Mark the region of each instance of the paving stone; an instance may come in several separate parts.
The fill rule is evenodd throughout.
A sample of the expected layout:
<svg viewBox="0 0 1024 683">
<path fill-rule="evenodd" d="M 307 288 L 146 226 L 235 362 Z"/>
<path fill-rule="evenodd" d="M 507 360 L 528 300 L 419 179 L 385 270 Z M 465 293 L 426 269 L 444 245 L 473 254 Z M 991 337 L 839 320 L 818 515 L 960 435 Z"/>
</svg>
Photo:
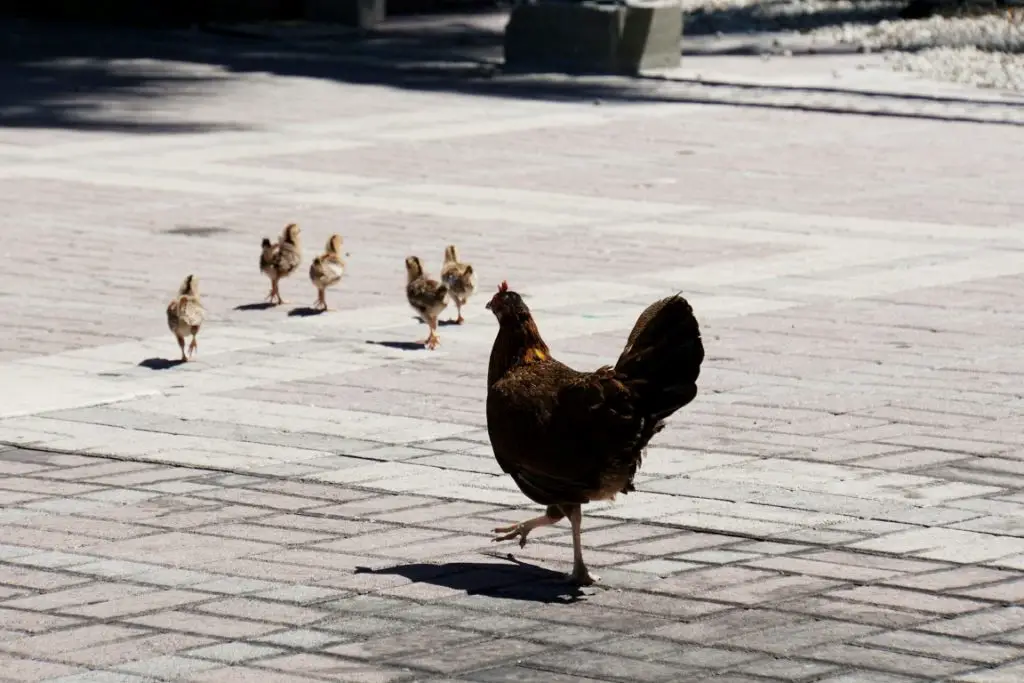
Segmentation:
<svg viewBox="0 0 1024 683">
<path fill-rule="evenodd" d="M 65 676 L 69 676 L 81 671 L 80 668 L 61 664 L 25 658 L 19 658 L 7 655 L 0 655 L 0 664 L 3 668 L 4 674 L 10 680 L 27 682 L 57 679 Z"/>
<path fill-rule="evenodd" d="M 997 664 L 1016 657 L 1020 654 L 1016 648 L 978 643 L 947 637 L 909 631 L 897 631 L 877 634 L 863 638 L 859 642 L 888 649 L 987 664 Z"/>
<path fill-rule="evenodd" d="M 739 664 L 732 668 L 737 672 L 789 681 L 796 681 L 811 680 L 831 671 L 835 671 L 837 667 L 816 662 L 786 658 L 770 658 L 766 659 L 758 659 L 751 662 Z"/>
<path fill-rule="evenodd" d="M 282 650 L 278 648 L 235 641 L 235 642 L 218 644 L 187 651 L 187 657 L 205 659 L 232 664 L 236 664 L 253 660 L 270 657 L 281 654 Z"/>
<path fill-rule="evenodd" d="M 842 644 L 825 646 L 804 652 L 802 656 L 812 659 L 913 676 L 926 676 L 931 678 L 947 676 L 971 669 L 973 665 L 949 661 Z"/>
<path fill-rule="evenodd" d="M 918 627 L 922 630 L 935 632 L 964 637 L 975 637 L 989 635 L 1018 629 L 1024 625 L 1024 608 L 1016 606 L 991 609 L 944 620 L 931 622 Z"/>
<path fill-rule="evenodd" d="M 192 680 L 193 676 L 203 671 L 218 668 L 218 664 L 193 658 L 171 655 L 167 655 L 160 657 L 121 665 L 117 668 L 126 672 L 164 680 Z"/>
<path fill-rule="evenodd" d="M 386 683 L 410 678 L 409 673 L 401 668 L 370 664 L 320 655 L 303 653 L 283 656 L 262 661 L 262 666 L 291 673 L 303 673 L 320 678 L 329 678 L 333 680 L 374 683 Z"/>
<path fill-rule="evenodd" d="M 608 680 L 631 681 L 666 681 L 673 680 L 680 674 L 680 668 L 676 665 L 669 665 L 653 662 L 588 652 L 571 651 L 551 655 L 526 658 L 523 664 L 548 671 L 586 677 L 598 677 Z"/>
<path fill-rule="evenodd" d="M 248 619 L 256 621 L 272 622 L 293 625 L 303 625 L 328 617 L 328 612 L 267 601 L 244 598 L 232 597 L 205 603 L 197 606 L 193 609 L 207 613 Z"/>
<path fill-rule="evenodd" d="M 200 615 L 176 610 L 159 612 L 155 614 L 135 617 L 125 620 L 129 623 L 145 626 L 156 629 L 225 638 L 243 638 L 254 637 L 275 630 L 276 626 L 268 623 L 239 619 L 230 619 L 212 615 Z"/>
<path fill-rule="evenodd" d="M 831 596 L 842 599 L 878 605 L 911 609 L 942 614 L 951 615 L 981 610 L 986 607 L 985 603 L 979 601 L 907 591 L 893 588 L 864 586 L 855 588 L 842 589 L 831 592 Z"/>
</svg>

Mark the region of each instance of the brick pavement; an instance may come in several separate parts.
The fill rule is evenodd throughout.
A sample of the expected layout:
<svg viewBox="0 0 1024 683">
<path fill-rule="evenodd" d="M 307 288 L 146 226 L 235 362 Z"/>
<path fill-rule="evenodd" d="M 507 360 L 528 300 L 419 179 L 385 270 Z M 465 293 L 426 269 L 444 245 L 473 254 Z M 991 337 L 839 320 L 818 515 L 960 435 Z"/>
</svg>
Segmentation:
<svg viewBox="0 0 1024 683">
<path fill-rule="evenodd" d="M 15 680 L 691 681 L 1019 681 L 1024 675 L 1024 509 L 1019 348 L 1023 272 L 1021 127 L 959 121 L 977 93 L 942 86 L 951 103 L 887 96 L 932 118 L 838 116 L 783 108 L 695 104 L 693 83 L 657 83 L 647 99 L 525 99 L 351 83 L 181 63 L 122 62 L 106 68 L 153 73 L 149 100 L 121 91 L 78 93 L 58 129 L 0 129 L 0 195 L 6 208 L 0 379 L 9 390 L 0 398 L 0 585 L 0 677 Z M 588 511 L 584 538 L 605 585 L 576 596 L 553 573 L 569 568 L 570 540 L 565 528 L 545 529 L 524 549 L 489 544 L 489 528 L 522 517 L 530 506 L 492 461 L 483 424 L 484 368 L 495 326 L 478 296 L 463 328 L 444 327 L 439 351 L 405 351 L 385 344 L 423 338 L 402 299 L 403 257 L 417 252 L 435 272 L 450 240 L 476 265 L 484 291 L 505 278 L 528 297 L 546 339 L 566 362 L 592 368 L 615 357 L 638 311 L 656 297 L 681 288 L 699 313 L 709 349 L 699 397 L 658 436 L 633 495 Z M 304 227 L 307 260 L 333 230 L 341 232 L 352 255 L 346 280 L 330 297 L 337 313 L 309 317 L 247 307 L 266 294 L 254 245 L 293 219 Z M 187 272 L 199 275 L 210 316 L 195 363 L 166 368 L 177 348 L 162 319 L 167 299 Z M 730 58 L 706 58 L 690 70 L 761 82 L 770 101 L 772 83 L 818 84 L 822 62 L 742 63 Z M 807 110 L 867 95 L 786 92 Z M 311 303 L 316 293 L 301 274 L 281 285 L 295 307 Z M 880 73 L 828 58 L 843 78 L 865 84 Z M 523 80 L 499 76 L 487 87 L 515 91 Z M 8 63 L 0 76 L 10 81 L 27 67 Z M 57 80 L 85 79 L 72 64 Z M 1020 104 L 995 107 L 1010 122 Z"/>
</svg>

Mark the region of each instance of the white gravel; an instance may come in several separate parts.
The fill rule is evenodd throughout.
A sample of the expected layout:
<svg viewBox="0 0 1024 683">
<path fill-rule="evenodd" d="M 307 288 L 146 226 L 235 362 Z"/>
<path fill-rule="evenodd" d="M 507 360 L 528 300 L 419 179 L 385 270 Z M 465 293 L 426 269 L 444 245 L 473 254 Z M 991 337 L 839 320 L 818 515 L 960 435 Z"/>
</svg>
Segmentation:
<svg viewBox="0 0 1024 683">
<path fill-rule="evenodd" d="M 1011 91 L 1024 91 L 1024 8 L 1017 8 L 1015 19 L 1002 12 L 972 17 L 947 18 L 938 16 L 920 20 L 902 20 L 897 15 L 906 2 L 901 0 L 746 0 L 682 0 L 688 11 L 685 33 L 731 35 L 749 33 L 789 31 L 802 33 L 819 50 L 831 45 L 842 45 L 868 52 L 884 52 L 889 63 L 897 70 L 917 73 L 927 78 Z"/>
<path fill-rule="evenodd" d="M 926 49 L 915 53 L 896 52 L 887 55 L 887 59 L 895 70 L 915 72 L 932 79 L 951 81 L 983 87 L 1024 92 L 1024 54 L 1012 54 L 979 50 L 975 47 L 939 47 Z"/>
</svg>

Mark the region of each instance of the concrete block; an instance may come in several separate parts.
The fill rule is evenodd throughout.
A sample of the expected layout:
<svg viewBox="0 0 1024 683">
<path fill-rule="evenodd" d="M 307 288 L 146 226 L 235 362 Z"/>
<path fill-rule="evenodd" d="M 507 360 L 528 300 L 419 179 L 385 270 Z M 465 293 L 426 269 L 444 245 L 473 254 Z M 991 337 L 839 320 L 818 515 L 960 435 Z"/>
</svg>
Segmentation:
<svg viewBox="0 0 1024 683">
<path fill-rule="evenodd" d="M 304 14 L 306 19 L 311 21 L 334 22 L 359 28 L 373 28 L 382 22 L 386 15 L 386 0 L 305 0 Z"/>
<path fill-rule="evenodd" d="M 522 4 L 513 9 L 506 27 L 504 48 L 506 66 L 513 69 L 538 69 L 588 73 L 635 74 L 642 70 L 678 67 L 681 59 L 682 9 L 678 0 L 651 0 L 621 4 L 598 2 L 575 3 L 549 0 L 532 4 Z"/>
</svg>

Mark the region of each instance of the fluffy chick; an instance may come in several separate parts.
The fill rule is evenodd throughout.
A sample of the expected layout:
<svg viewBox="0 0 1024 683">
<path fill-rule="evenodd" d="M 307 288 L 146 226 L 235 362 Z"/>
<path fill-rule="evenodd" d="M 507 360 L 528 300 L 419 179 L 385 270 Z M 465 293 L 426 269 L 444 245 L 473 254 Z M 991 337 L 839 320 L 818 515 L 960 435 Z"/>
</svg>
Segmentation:
<svg viewBox="0 0 1024 683">
<path fill-rule="evenodd" d="M 343 241 L 341 235 L 335 234 L 329 238 L 326 244 L 324 253 L 314 258 L 309 269 L 309 276 L 318 292 L 318 297 L 313 307 L 317 310 L 325 311 L 329 310 L 326 300 L 326 289 L 340 281 L 344 273 L 345 264 L 341 252 Z"/>
<path fill-rule="evenodd" d="M 271 281 L 271 289 L 267 297 L 268 302 L 276 305 L 286 303 L 281 297 L 278 284 L 280 279 L 292 274 L 301 263 L 300 227 L 295 224 L 289 224 L 284 230 L 280 239 L 276 244 L 270 242 L 269 238 L 263 238 L 262 243 L 260 262 L 260 269 Z"/>
<path fill-rule="evenodd" d="M 197 342 L 196 338 L 205 317 L 205 312 L 199 297 L 198 278 L 190 274 L 184 280 L 179 289 L 176 297 L 169 303 L 166 311 L 168 327 L 177 339 L 181 352 L 181 362 L 187 362 L 197 349 Z M 192 337 L 187 356 L 185 349 L 185 338 L 188 334 Z"/>
<path fill-rule="evenodd" d="M 406 293 L 408 302 L 424 322 L 428 324 L 430 331 L 428 337 L 422 343 L 429 349 L 434 349 L 440 342 L 437 331 L 438 317 L 447 305 L 448 286 L 438 281 L 427 277 L 420 259 L 416 256 L 408 256 L 405 261 L 407 276 L 407 282 Z"/>
<path fill-rule="evenodd" d="M 455 302 L 457 309 L 456 324 L 462 324 L 464 320 L 461 310 L 476 289 L 476 278 L 473 268 L 470 264 L 460 262 L 457 247 L 453 245 L 448 245 L 445 250 L 444 261 L 441 272 L 441 280 L 448 288 L 450 299 Z"/>
</svg>

